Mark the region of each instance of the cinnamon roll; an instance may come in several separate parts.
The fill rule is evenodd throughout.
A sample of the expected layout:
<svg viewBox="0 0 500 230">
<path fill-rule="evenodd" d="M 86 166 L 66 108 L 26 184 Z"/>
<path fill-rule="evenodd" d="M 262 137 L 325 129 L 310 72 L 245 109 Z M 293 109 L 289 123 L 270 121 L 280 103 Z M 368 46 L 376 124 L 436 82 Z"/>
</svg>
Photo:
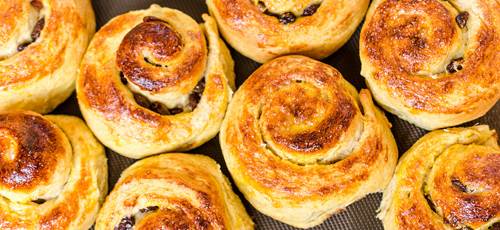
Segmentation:
<svg viewBox="0 0 500 230">
<path fill-rule="evenodd" d="M 79 77 L 77 81 L 77 95 L 81 111 L 90 128 L 104 145 L 125 156 L 133 158 L 141 158 L 149 155 L 176 150 L 187 150 L 197 147 L 215 136 L 218 131 L 233 91 L 234 83 L 233 61 L 227 48 L 219 37 L 215 21 L 207 15 L 203 15 L 205 23 L 199 26 L 190 16 L 176 10 L 153 5 L 149 9 L 131 12 L 114 18 L 98 31 L 92 41 L 82 63 Z"/>
<path fill-rule="evenodd" d="M 34 112 L 21 110 L 0 111 L 0 229 L 42 229 L 87 230 L 92 226 L 107 192 L 107 164 L 104 149 L 94 137 L 83 121 L 75 117 L 63 115 L 52 115 L 42 116 Z"/>
<path fill-rule="evenodd" d="M 297 0 L 289 1 L 267 0 L 206 0 L 210 14 L 216 18 L 222 35 L 229 44 L 240 53 L 258 62 L 263 63 L 279 56 L 291 54 L 298 54 L 308 56 L 315 59 L 323 59 L 335 52 L 350 38 L 363 18 L 368 7 L 369 0 Z"/>
<path fill-rule="evenodd" d="M 2 103 L 0 103 L 0 111 L 14 109 L 25 109 L 44 114 L 50 112 L 58 105 L 67 99 L 75 89 L 75 83 L 78 68 L 90 40 L 95 31 L 95 19 L 90 0 L 76 0 L 72 1 L 58 0 L 19 0 L 15 1 L 3 0 L 0 4 L 0 96 Z"/>
<path fill-rule="evenodd" d="M 500 4 L 496 1 L 471 1 L 453 0 L 449 1 L 431 0 L 375 0 L 370 7 L 361 33 L 360 44 L 360 53 L 362 65 L 361 73 L 366 79 L 367 84 L 373 93 L 375 100 L 386 110 L 424 129 L 431 130 L 461 124 L 484 115 L 500 99 L 500 77 L 499 73 L 500 33 Z"/>
<path fill-rule="evenodd" d="M 107 198 L 99 215 L 95 226 L 95 230 L 108 229 L 128 230 L 132 228 L 136 230 L 157 229 L 216 229 L 239 230 L 253 229 L 253 224 L 240 200 L 232 190 L 229 181 L 222 173 L 218 164 L 208 156 L 172 153 L 159 155 L 141 160 L 135 163 L 123 172 L 114 189 Z"/>
<path fill-rule="evenodd" d="M 500 225 L 500 209 L 499 205 L 500 197 L 500 149 L 497 142 L 498 136 L 496 132 L 485 125 L 465 128 L 456 128 L 434 131 L 422 137 L 403 155 L 398 164 L 396 172 L 384 194 L 378 218 L 382 219 L 385 229 L 498 229 Z"/>
<path fill-rule="evenodd" d="M 320 224 L 328 217 L 368 194 L 383 189 L 387 185 L 394 170 L 398 155 L 396 144 L 390 129 L 390 124 L 383 113 L 373 105 L 369 91 L 365 89 L 358 95 L 356 89 L 344 79 L 338 71 L 330 66 L 303 56 L 284 56 L 263 65 L 252 74 L 236 92 L 230 104 L 221 128 L 220 141 L 224 158 L 237 186 L 246 198 L 259 211 L 275 219 L 300 228 L 307 228 Z"/>
</svg>

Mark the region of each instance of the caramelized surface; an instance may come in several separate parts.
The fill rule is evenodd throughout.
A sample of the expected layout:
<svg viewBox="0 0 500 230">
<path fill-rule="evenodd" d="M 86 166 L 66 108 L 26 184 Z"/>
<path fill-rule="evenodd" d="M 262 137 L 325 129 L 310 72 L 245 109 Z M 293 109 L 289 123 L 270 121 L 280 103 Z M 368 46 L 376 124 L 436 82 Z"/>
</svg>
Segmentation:
<svg viewBox="0 0 500 230">
<path fill-rule="evenodd" d="M 216 24 L 210 16 L 204 15 L 206 22 L 200 26 L 190 16 L 176 10 L 153 5 L 149 9 L 130 12 L 112 19 L 97 32 L 82 63 L 79 77 L 77 81 L 77 94 L 82 114 L 95 134 L 106 146 L 123 155 L 134 158 L 139 158 L 168 151 L 192 149 L 204 143 L 216 135 L 232 93 L 230 85 L 234 84 L 233 62 L 227 49 L 218 35 Z M 204 87 L 196 86 L 204 81 Z"/>
<path fill-rule="evenodd" d="M 363 90 L 359 96 L 354 88 L 344 80 L 338 71 L 330 66 L 302 56 L 286 56 L 272 61 L 262 66 L 251 75 L 235 94 L 222 127 L 220 138 L 222 150 L 229 169 L 238 186 L 248 200 L 261 212 L 286 223 L 303 228 L 317 225 L 338 209 L 386 184 L 394 168 L 397 156 L 394 141 L 388 127 L 388 123 L 380 112 L 372 104 L 369 91 Z"/>
<path fill-rule="evenodd" d="M 132 226 L 136 229 L 146 230 L 151 229 L 229 229 L 253 229 L 253 224 L 245 211 L 241 202 L 231 190 L 230 186 L 220 171 L 216 162 L 206 156 L 183 154 L 164 154 L 139 161 L 128 168 L 124 171 L 114 190 L 109 195 L 97 220 L 96 229 L 113 229 L 126 219 L 134 219 Z"/>
<path fill-rule="evenodd" d="M 276 57 L 292 54 L 299 54 L 309 56 L 316 59 L 323 59 L 330 55 L 342 46 L 349 38 L 361 21 L 370 1 L 364 0 L 347 1 L 343 0 L 302 0 L 286 1 L 266 0 L 262 1 L 240 0 L 208 0 L 207 4 L 210 12 L 217 20 L 221 33 L 231 46 L 244 55 L 256 61 L 264 63 Z M 311 16 L 302 16 L 305 10 L 312 5 L 321 5 Z M 294 20 L 283 20 L 292 16 Z"/>
<path fill-rule="evenodd" d="M 0 195 L 0 229 L 66 229 L 70 230 L 87 229 L 93 225 L 99 208 L 103 201 L 107 192 L 107 164 L 104 149 L 97 141 L 81 119 L 62 115 L 52 115 L 42 116 L 33 112 L 20 110 L 0 111 Z"/>
<path fill-rule="evenodd" d="M 153 21 L 140 23 L 128 32 L 122 41 L 116 55 L 117 63 L 118 67 L 130 81 L 141 88 L 141 90 L 146 90 L 152 93 L 167 92 L 183 85 L 189 82 L 192 89 L 193 81 L 198 82 L 196 81 L 203 73 L 203 69 L 206 59 L 207 48 L 204 41 L 205 39 L 201 30 L 194 32 L 188 32 L 186 39 L 195 42 L 194 46 L 181 56 L 182 50 L 184 45 L 181 36 L 165 22 L 159 21 Z M 115 24 L 108 27 L 118 26 Z"/>
<path fill-rule="evenodd" d="M 20 1 L 0 0 L 0 18 L 2 22 L 0 26 L 0 96 L 2 100 L 0 110 L 23 109 L 35 111 L 43 114 L 51 111 L 58 105 L 68 98 L 73 91 L 78 68 L 91 37 L 95 31 L 95 19 L 90 0 L 80 0 L 70 1 L 60 0 L 34 1 L 26 0 Z"/>
<path fill-rule="evenodd" d="M 64 177 L 62 180 L 67 180 L 67 176 L 70 168 L 64 167 L 70 163 L 72 149 L 67 139 L 58 127 L 54 125 L 49 121 L 36 113 L 24 112 L 5 112 L 0 114 L 0 186 L 1 190 L 9 190 L 12 192 L 22 192 L 33 193 L 22 199 L 22 202 L 30 201 L 24 199 L 30 199 L 35 200 L 37 196 L 41 196 L 46 195 L 50 196 L 55 194 L 40 194 L 35 190 L 40 186 L 46 186 L 54 183 L 54 178 Z M 67 174 L 65 175 L 52 175 L 54 174 Z M 3 194 L 5 196 L 9 197 L 9 195 Z M 9 199 L 17 199 L 13 197 Z"/>
<path fill-rule="evenodd" d="M 497 133 L 486 126 L 476 126 L 467 128 L 456 128 L 431 132 L 423 137 L 407 152 L 401 158 L 393 179 L 384 194 L 379 217 L 383 220 L 385 229 L 460 229 L 469 227 L 473 229 L 487 228 L 500 219 L 500 208 L 498 204 L 500 197 L 499 179 L 500 175 L 497 170 L 500 165 L 500 149 L 497 142 Z"/>
<path fill-rule="evenodd" d="M 500 78 L 497 73 L 500 62 L 499 56 L 500 28 L 496 22 L 500 19 L 499 4 L 494 1 L 469 1 L 409 0 L 377 0 L 372 4 L 362 31 L 360 41 L 360 51 L 362 63 L 362 74 L 365 78 L 376 99 L 384 108 L 406 120 L 426 129 L 433 129 L 460 124 L 474 119 L 482 115 L 493 106 L 500 97 Z M 465 19 L 464 14 L 470 15 Z"/>
</svg>

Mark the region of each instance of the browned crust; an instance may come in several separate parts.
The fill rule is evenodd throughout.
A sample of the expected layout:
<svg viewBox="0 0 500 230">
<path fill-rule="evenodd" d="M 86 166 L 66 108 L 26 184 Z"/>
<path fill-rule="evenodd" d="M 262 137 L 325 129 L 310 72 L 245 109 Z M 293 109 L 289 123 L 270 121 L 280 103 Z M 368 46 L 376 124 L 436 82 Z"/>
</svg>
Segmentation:
<svg viewBox="0 0 500 230">
<path fill-rule="evenodd" d="M 183 40 L 167 23 L 158 21 L 151 22 L 144 22 L 131 29 L 124 38 L 121 43 L 117 53 L 117 64 L 126 77 L 142 89 L 153 93 L 157 93 L 169 88 L 179 87 L 187 81 L 196 81 L 202 73 L 207 52 L 204 35 L 200 30 L 198 33 L 190 33 L 186 39 L 199 44 L 195 49 L 190 49 L 186 55 L 187 59 L 179 63 L 172 67 L 167 71 L 159 67 L 156 67 L 144 61 L 143 52 L 151 52 L 151 60 L 159 64 L 167 65 L 168 61 L 177 59 L 183 47 Z M 120 26 L 115 24 L 110 26 Z"/>
<path fill-rule="evenodd" d="M 138 210 L 145 207 L 135 201 L 140 198 L 144 202 L 157 205 L 160 210 L 149 214 L 134 226 L 138 229 L 233 229 L 229 223 L 229 212 L 235 212 L 227 204 L 235 201 L 225 200 L 226 197 L 221 189 L 227 189 L 213 175 L 216 164 L 206 157 L 172 153 L 174 154 L 165 154 L 142 160 L 128 168 L 118 182 L 114 189 L 107 198 L 97 223 L 97 229 L 108 229 L 116 227 L 111 224 L 118 222 L 129 213 L 129 210 Z M 176 194 L 179 190 L 172 190 L 179 187 L 183 194 Z M 106 218 L 104 222 L 100 222 L 101 216 Z M 251 226 L 239 226 L 247 228 Z"/>
<path fill-rule="evenodd" d="M 87 19 L 83 17 L 78 9 L 61 0 L 53 0 L 48 2 L 50 9 L 56 9 L 45 14 L 45 24 L 40 38 L 25 49 L 14 56 L 4 61 L 5 64 L 0 65 L 0 90 L 3 90 L 20 85 L 34 78 L 40 79 L 49 76 L 63 65 L 65 60 L 63 58 L 67 49 L 71 47 L 71 43 L 78 38 L 79 34 L 87 34 L 89 30 Z M 21 13 L 17 11 L 8 10 L 0 14 L 3 23 L 9 23 L 1 28 L 7 28 L 16 26 L 16 17 L 19 17 Z M 16 9 L 23 9 L 22 14 L 27 14 L 28 6 L 12 6 Z M 9 33 L 0 33 L 0 40 L 9 36 Z M 26 1 L 14 3 L 18 5 L 31 4 Z"/>
<path fill-rule="evenodd" d="M 82 226 L 84 222 L 88 225 L 92 220 L 84 218 L 91 213 L 96 211 L 100 201 L 95 197 L 95 193 L 106 193 L 107 188 L 96 192 L 96 183 L 101 183 L 96 178 L 96 162 L 88 156 L 96 156 L 103 157 L 104 151 L 101 146 L 91 146 L 98 143 L 95 139 L 90 145 L 91 140 L 83 140 L 83 136 L 92 136 L 89 129 L 82 129 L 83 122 L 75 119 L 64 121 L 65 127 L 59 127 L 45 117 L 30 111 L 13 110 L 0 113 L 0 134 L 6 130 L 16 138 L 20 147 L 17 158 L 11 163 L 16 163 L 21 166 L 28 165 L 28 168 L 16 169 L 22 172 L 29 172 L 29 184 L 20 184 L 11 190 L 21 190 L 28 186 L 36 186 L 35 182 L 40 184 L 44 178 L 50 177 L 50 168 L 56 166 L 58 158 L 62 158 L 60 151 L 62 147 L 62 135 L 78 132 L 89 132 L 77 138 L 73 136 L 67 136 L 75 150 L 92 151 L 87 148 L 92 148 L 96 152 L 84 153 L 89 155 L 82 156 L 82 153 L 73 153 L 71 164 L 75 163 L 80 167 L 79 171 L 72 169 L 68 181 L 59 195 L 40 205 L 29 202 L 15 204 L 19 210 L 13 211 L 9 205 L 5 204 L 13 202 L 2 196 L 4 204 L 0 206 L 0 229 L 75 229 L 69 227 Z M 20 176 L 5 175 L 4 171 L 10 170 L 10 165 L 5 166 L 6 161 L 2 157 L 0 166 L 0 181 Z M 103 173 L 107 175 L 107 172 L 98 172 L 103 168 L 98 168 L 97 173 Z M 97 164 L 107 164 L 101 161 Z M 22 158 L 29 158 L 28 162 Z M 107 176 L 98 175 L 106 179 Z M 46 150 L 39 154 L 40 150 Z M 0 140 L 0 145 L 4 143 Z M 0 146 L 0 151 L 4 146 Z"/>
<path fill-rule="evenodd" d="M 263 141 L 257 124 L 259 119 L 258 112 L 260 106 L 269 102 L 270 98 L 281 88 L 298 80 L 311 83 L 325 92 L 331 92 L 335 96 L 331 98 L 333 104 L 337 103 L 341 107 L 328 113 L 334 113 L 339 112 L 339 116 L 332 114 L 327 118 L 329 124 L 337 124 L 328 126 L 327 130 L 322 126 L 317 130 L 318 134 L 310 136 L 305 135 L 287 136 L 288 143 L 279 143 L 292 149 L 307 152 L 308 148 L 293 148 L 293 143 L 300 141 L 306 142 L 321 141 L 331 138 L 334 143 L 336 139 L 333 132 L 346 132 L 347 127 L 342 126 L 351 122 L 342 120 L 349 117 L 353 114 L 360 114 L 357 103 L 342 86 L 343 79 L 339 72 L 328 65 L 300 56 L 288 56 L 276 59 L 264 65 L 254 72 L 239 89 L 232 101 L 232 105 L 244 105 L 237 108 L 237 112 L 230 110 L 224 132 L 225 139 L 220 139 L 227 148 L 224 152 L 225 158 L 230 157 L 235 160 L 233 173 L 246 178 L 244 184 L 249 184 L 258 191 L 276 198 L 292 199 L 298 198 L 303 202 L 323 199 L 328 196 L 342 197 L 342 194 L 352 193 L 368 180 L 376 168 L 393 157 L 389 151 L 389 147 L 372 113 L 365 118 L 367 132 L 372 132 L 368 138 L 362 139 L 358 146 L 350 156 L 336 163 L 321 165 L 307 165 L 295 164 L 270 153 L 268 149 L 262 147 Z M 332 148 L 328 142 L 316 144 L 317 148 Z M 317 138 L 324 135 L 328 138 Z M 362 96 L 368 96 L 363 91 Z M 269 106 L 283 106 L 273 104 Z"/>
<path fill-rule="evenodd" d="M 169 207 L 161 207 L 162 212 L 146 220 L 144 224 L 141 220 L 140 226 L 153 226 L 148 223 L 156 223 L 153 225 L 164 227 L 171 225 L 189 226 L 189 229 L 208 229 L 215 228 L 226 229 L 226 209 L 222 194 L 218 190 L 221 186 L 212 178 L 208 177 L 207 173 L 202 170 L 197 171 L 190 167 L 183 168 L 180 172 L 177 169 L 155 168 L 154 163 L 148 165 L 154 170 L 142 169 L 136 170 L 135 173 L 126 178 L 119 186 L 139 186 L 146 181 L 157 181 L 157 183 L 164 183 L 171 184 L 188 189 L 196 194 L 196 202 L 182 198 L 169 197 L 151 192 L 144 194 L 151 200 L 161 200 L 161 202 L 168 204 Z M 202 181 L 204 187 L 200 188 L 200 178 L 204 178 Z"/>
<path fill-rule="evenodd" d="M 121 154 L 134 158 L 138 158 L 167 151 L 192 149 L 207 141 L 215 135 L 222 120 L 228 101 L 232 94 L 228 82 L 233 80 L 233 62 L 218 35 L 216 24 L 212 18 L 206 15 L 204 24 L 200 25 L 189 16 L 179 11 L 154 4 L 149 9 L 135 11 L 115 17 L 98 31 L 92 41 L 81 65 L 76 87 L 80 108 L 89 126 L 106 146 Z M 162 103 L 170 109 L 181 108 L 184 112 L 173 115 L 162 115 L 140 105 L 134 100 L 137 93 L 156 103 Z M 189 99 L 195 87 L 202 78 L 205 82 L 205 88 L 195 109 L 189 108 Z M 155 17 L 161 20 L 144 22 L 144 17 Z M 149 41 L 160 41 L 160 45 L 144 44 Z M 120 71 L 123 71 L 126 82 L 121 81 Z M 205 39 L 206 35 L 209 41 L 208 48 Z M 145 60 L 151 58 L 152 65 Z M 169 43 L 175 47 L 166 48 Z M 132 58 L 128 54 L 139 55 Z M 170 36 L 166 39 L 161 33 Z"/>
<path fill-rule="evenodd" d="M 431 132 L 419 140 L 401 159 L 391 184 L 384 194 L 383 212 L 389 212 L 382 216 L 385 228 L 406 229 L 441 229 L 450 228 L 457 229 L 468 226 L 474 229 L 490 225 L 500 217 L 500 208 L 498 204 L 500 199 L 500 174 L 497 170 L 500 166 L 500 150 L 497 143 L 497 132 L 489 130 L 486 126 L 466 128 L 458 128 L 442 131 Z"/>
<path fill-rule="evenodd" d="M 325 1 L 313 16 L 303 17 L 299 17 L 297 21 L 288 25 L 284 25 L 279 22 L 277 17 L 267 15 L 259 11 L 258 7 L 253 4 L 253 1 L 245 0 L 217 0 L 213 2 L 220 14 L 224 24 L 228 26 L 233 30 L 245 37 L 249 36 L 255 39 L 258 44 L 271 47 L 280 46 L 289 46 L 297 48 L 308 44 L 295 44 L 293 39 L 288 38 L 293 34 L 301 34 L 308 31 L 308 26 L 313 26 L 319 28 L 329 25 L 329 21 L 341 12 L 347 10 L 342 7 L 343 1 Z M 261 25 L 258 29 L 258 33 L 253 33 L 255 30 L 254 25 Z"/>
<path fill-rule="evenodd" d="M 367 62 L 363 65 L 371 65 L 375 69 L 372 76 L 364 76 L 377 85 L 382 85 L 388 97 L 395 98 L 406 107 L 425 112 L 440 114 L 455 114 L 468 113 L 487 104 L 493 105 L 498 98 L 500 81 L 500 77 L 497 73 L 500 65 L 499 52 L 500 32 L 495 22 L 499 16 L 498 5 L 487 2 L 478 4 L 480 7 L 477 11 L 482 22 L 478 31 L 478 42 L 468 42 L 474 45 L 467 50 L 464 56 L 463 69 L 455 73 L 446 75 L 435 79 L 419 77 L 416 73 L 421 69 L 423 63 L 446 53 L 448 47 L 461 31 L 456 24 L 454 16 L 438 0 L 421 0 L 417 1 L 407 0 L 388 0 L 379 5 L 365 24 L 361 36 L 360 48 L 361 55 L 367 57 Z M 394 16 L 397 11 L 416 12 L 413 20 L 403 17 L 399 18 Z M 431 37 L 421 35 L 421 28 L 427 28 L 427 32 L 434 30 L 435 34 Z M 430 15 L 430 20 L 425 23 L 425 18 L 418 16 L 418 12 Z M 450 106 L 450 100 L 456 103 Z M 473 15 L 476 11 L 468 11 Z"/>
<path fill-rule="evenodd" d="M 93 204 L 90 201 L 83 205 L 81 205 L 82 194 L 92 194 L 91 185 L 96 182 L 93 182 L 91 174 L 96 172 L 89 172 L 87 168 L 86 164 L 82 164 L 82 169 L 80 173 L 80 179 L 75 187 L 72 192 L 68 193 L 68 196 L 64 196 L 64 202 L 59 203 L 62 205 L 57 206 L 53 209 L 41 216 L 39 222 L 35 224 L 36 228 L 45 230 L 56 229 L 68 229 L 70 225 L 74 224 L 75 221 L 79 221 L 81 222 L 86 221 L 81 219 L 77 219 L 79 216 L 79 212 L 87 213 L 92 211 L 94 208 Z"/>
<path fill-rule="evenodd" d="M 80 102 L 88 104 L 88 107 L 99 112 L 108 120 L 117 120 L 126 116 L 157 126 L 160 130 L 170 126 L 169 122 L 160 115 L 144 109 L 133 104 L 127 99 L 117 83 L 115 77 L 120 65 L 123 72 L 130 73 L 125 76 L 145 90 L 149 90 L 153 94 L 175 90 L 192 89 L 197 83 L 203 71 L 203 66 L 206 59 L 206 52 L 205 37 L 201 31 L 193 31 L 183 40 L 192 40 L 203 48 L 199 50 L 188 51 L 191 58 L 177 66 L 171 67 L 175 70 L 168 71 L 161 68 L 152 66 L 144 61 L 140 52 L 144 49 L 150 49 L 140 40 L 136 40 L 140 37 L 145 37 L 151 39 L 158 39 L 168 43 L 168 39 L 158 38 L 156 33 L 147 33 L 138 30 L 144 26 L 129 28 L 136 20 L 142 20 L 143 15 L 133 14 L 126 14 L 115 18 L 99 30 L 94 37 L 81 67 L 82 72 L 78 84 L 82 85 Z M 109 57 L 107 53 L 103 52 L 115 36 L 131 29 L 132 29 L 122 42 L 116 58 L 117 64 L 113 63 L 113 58 Z M 128 59 L 131 53 L 142 57 L 136 57 L 136 65 Z M 174 38 L 179 35 L 172 35 L 173 31 L 167 30 Z"/>
<path fill-rule="evenodd" d="M 0 184 L 4 187 L 18 191 L 29 191 L 35 188 L 40 184 L 46 183 L 53 174 L 58 161 L 63 159 L 67 150 L 64 145 L 60 129 L 40 115 L 33 113 L 0 113 L 0 154 Z M 7 145 L 7 139 L 2 138 L 2 134 L 9 136 L 17 142 L 16 146 L 11 145 Z M 9 159 L 8 152 L 15 152 L 15 158 Z"/>
<path fill-rule="evenodd" d="M 440 207 L 444 216 L 444 223 L 452 226 L 456 226 L 462 223 L 478 223 L 487 222 L 491 219 L 500 215 L 500 179 L 500 170 L 500 154 L 489 152 L 477 152 L 464 159 L 459 168 L 454 175 L 450 175 L 446 172 L 438 174 L 434 179 L 434 185 L 431 194 L 437 207 Z M 462 191 L 451 183 L 451 179 L 455 179 L 465 186 L 475 186 L 485 188 L 480 194 L 468 193 Z"/>
<path fill-rule="evenodd" d="M 222 34 L 230 44 L 240 52 L 259 62 L 265 63 L 275 57 L 291 54 L 297 54 L 310 56 L 316 59 L 321 59 L 325 58 L 334 52 L 346 42 L 361 20 L 370 1 L 362 0 L 349 1 L 341 0 L 323 0 L 321 5 L 312 16 L 298 16 L 295 22 L 285 25 L 279 22 L 277 16 L 271 16 L 260 11 L 255 1 L 247 0 L 208 0 L 207 4 L 211 13 L 217 20 Z M 309 5 L 297 1 L 298 10 L 302 11 Z"/>
</svg>

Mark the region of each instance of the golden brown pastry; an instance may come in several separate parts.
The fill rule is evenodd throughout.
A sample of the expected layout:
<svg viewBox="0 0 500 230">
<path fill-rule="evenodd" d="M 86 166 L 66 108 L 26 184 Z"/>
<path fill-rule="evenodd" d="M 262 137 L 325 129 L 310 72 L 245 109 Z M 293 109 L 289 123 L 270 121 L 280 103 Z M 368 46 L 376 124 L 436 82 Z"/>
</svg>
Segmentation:
<svg viewBox="0 0 500 230">
<path fill-rule="evenodd" d="M 35 111 L 42 114 L 50 112 L 58 105 L 67 99 L 75 89 L 75 83 L 78 68 L 90 40 L 95 31 L 95 19 L 90 0 L 76 0 L 72 1 L 60 0 L 0 0 L 0 88 L 0 111 L 12 109 L 26 109 Z"/>
<path fill-rule="evenodd" d="M 368 194 L 383 189 L 388 183 L 395 167 L 398 154 L 395 141 L 390 130 L 390 124 L 382 112 L 374 106 L 369 91 L 364 88 L 359 95 L 354 87 L 342 78 L 341 74 L 330 66 L 303 56 L 284 56 L 267 63 L 254 72 L 237 91 L 229 106 L 227 114 L 221 128 L 220 143 L 225 160 L 238 188 L 257 210 L 275 219 L 300 228 L 307 228 L 320 224 L 328 217 Z"/>
<path fill-rule="evenodd" d="M 233 91 L 234 83 L 233 61 L 227 48 L 219 37 L 215 21 L 207 15 L 202 15 L 206 23 L 199 25 L 189 16 L 179 11 L 152 4 L 150 9 L 131 12 L 114 18 L 97 32 L 83 61 L 77 83 L 77 95 L 81 111 L 90 128 L 104 145 L 127 157 L 138 158 L 167 151 L 192 149 L 204 143 L 216 135 L 218 131 Z"/>
<path fill-rule="evenodd" d="M 362 73 L 377 102 L 385 109 L 401 118 L 428 130 L 457 125 L 477 118 L 485 114 L 500 98 L 500 77 L 499 73 L 500 59 L 498 55 L 500 51 L 500 4 L 494 0 L 476 1 L 454 0 L 450 1 L 430 0 L 375 0 L 370 7 L 361 33 L 360 44 L 360 53 L 362 65 Z"/>
<path fill-rule="evenodd" d="M 335 52 L 350 38 L 363 18 L 368 7 L 369 0 L 295 0 L 291 1 L 273 0 L 206 0 L 210 14 L 216 18 L 222 35 L 229 44 L 240 53 L 258 62 L 263 63 L 279 56 L 291 54 L 298 54 L 308 56 L 315 59 L 323 59 Z"/>
<path fill-rule="evenodd" d="M 159 229 L 213 229 L 240 230 L 253 229 L 253 224 L 240 200 L 232 190 L 230 183 L 220 170 L 220 166 L 215 161 L 208 157 L 200 155 L 173 153 L 155 156 L 138 161 L 124 171 L 112 192 L 108 196 L 99 215 L 95 226 L 96 230 L 110 229 L 127 230 L 132 228 L 136 230 Z"/>
<path fill-rule="evenodd" d="M 465 230 L 476 229 L 498 229 L 500 225 L 500 161 L 500 149 L 497 142 L 498 136 L 496 132 L 485 125 L 465 128 L 456 128 L 440 130 L 429 133 L 417 141 L 402 157 L 399 162 L 394 176 L 384 194 L 378 218 L 382 219 L 385 229 L 461 229 Z"/>
<path fill-rule="evenodd" d="M 21 110 L 0 111 L 0 229 L 36 229 L 87 230 L 92 226 L 107 193 L 107 162 L 104 149 L 94 137 L 83 121 L 75 117 L 63 115 L 50 115 L 42 116 L 34 112 Z"/>
</svg>

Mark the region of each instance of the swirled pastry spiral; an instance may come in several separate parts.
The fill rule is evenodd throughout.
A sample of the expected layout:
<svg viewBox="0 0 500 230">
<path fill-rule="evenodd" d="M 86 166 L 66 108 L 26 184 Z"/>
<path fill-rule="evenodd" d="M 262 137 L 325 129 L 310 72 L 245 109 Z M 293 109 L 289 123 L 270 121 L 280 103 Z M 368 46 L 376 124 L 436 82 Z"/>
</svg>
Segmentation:
<svg viewBox="0 0 500 230">
<path fill-rule="evenodd" d="M 228 43 L 240 53 L 258 62 L 264 63 L 276 57 L 291 54 L 298 54 L 308 56 L 315 59 L 323 59 L 335 52 L 349 39 L 363 18 L 368 7 L 369 0 L 293 0 L 287 1 L 273 0 L 206 0 L 211 15 L 215 17 L 219 26 L 222 35 Z"/>
<path fill-rule="evenodd" d="M 449 1 L 431 0 L 375 0 L 370 7 L 361 33 L 360 44 L 360 53 L 362 64 L 362 73 L 376 101 L 385 109 L 408 121 L 428 130 L 457 125 L 477 118 L 485 114 L 500 98 L 500 77 L 499 73 L 500 59 L 500 23 L 500 4 L 496 1 L 469 1 L 453 0 Z"/>
<path fill-rule="evenodd" d="M 60 0 L 0 0 L 0 96 L 1 100 L 0 110 L 19 109 L 25 109 L 35 111 L 43 114 L 51 111 L 58 105 L 68 98 L 75 89 L 75 83 L 78 68 L 90 40 L 95 31 L 95 19 L 90 0 L 76 0 L 72 1 Z"/>
<path fill-rule="evenodd" d="M 107 164 L 104 149 L 94 137 L 83 121 L 75 117 L 63 115 L 52 115 L 42 116 L 34 112 L 21 110 L 0 111 L 0 229 L 41 229 L 88 230 L 95 221 L 100 207 L 107 193 Z"/>
<path fill-rule="evenodd" d="M 416 142 L 411 149 L 406 152 L 399 161 L 395 174 L 388 187 L 384 193 L 379 215 L 383 222 L 385 229 L 461 229 L 465 230 L 474 229 L 500 229 L 500 211 L 500 149 L 497 142 L 498 136 L 494 130 L 490 130 L 488 126 L 482 125 L 466 128 L 456 128 L 434 131 L 426 135 Z"/>
<path fill-rule="evenodd" d="M 306 228 L 318 225 L 331 215 L 367 194 L 383 189 L 388 183 L 395 167 L 398 154 L 395 141 L 390 130 L 390 124 L 382 112 L 374 106 L 369 91 L 365 89 L 359 95 L 354 87 L 344 80 L 339 72 L 330 66 L 303 56 L 284 56 L 267 63 L 254 72 L 236 92 L 230 104 L 221 128 L 220 141 L 225 160 L 238 188 L 256 209 L 273 218 L 297 227 Z"/>
<path fill-rule="evenodd" d="M 234 81 L 233 62 L 227 48 L 219 37 L 215 21 L 207 15 L 202 15 L 206 22 L 199 26 L 191 17 L 179 11 L 152 4 L 150 9 L 131 12 L 117 17 L 109 22 L 96 33 L 84 58 L 77 84 L 77 96 L 82 113 L 89 126 L 104 145 L 127 157 L 138 158 L 167 151 L 192 149 L 212 138 L 218 131 L 233 91 Z M 208 47 L 204 37 L 208 37 Z"/>
<path fill-rule="evenodd" d="M 229 181 L 222 173 L 218 164 L 208 156 L 172 153 L 155 156 L 138 161 L 124 171 L 114 189 L 107 198 L 97 219 L 95 230 L 110 229 L 127 230 L 132 228 L 136 230 L 159 229 L 207 229 L 248 230 L 253 229 L 253 224 L 240 200 L 232 190 Z"/>
</svg>

